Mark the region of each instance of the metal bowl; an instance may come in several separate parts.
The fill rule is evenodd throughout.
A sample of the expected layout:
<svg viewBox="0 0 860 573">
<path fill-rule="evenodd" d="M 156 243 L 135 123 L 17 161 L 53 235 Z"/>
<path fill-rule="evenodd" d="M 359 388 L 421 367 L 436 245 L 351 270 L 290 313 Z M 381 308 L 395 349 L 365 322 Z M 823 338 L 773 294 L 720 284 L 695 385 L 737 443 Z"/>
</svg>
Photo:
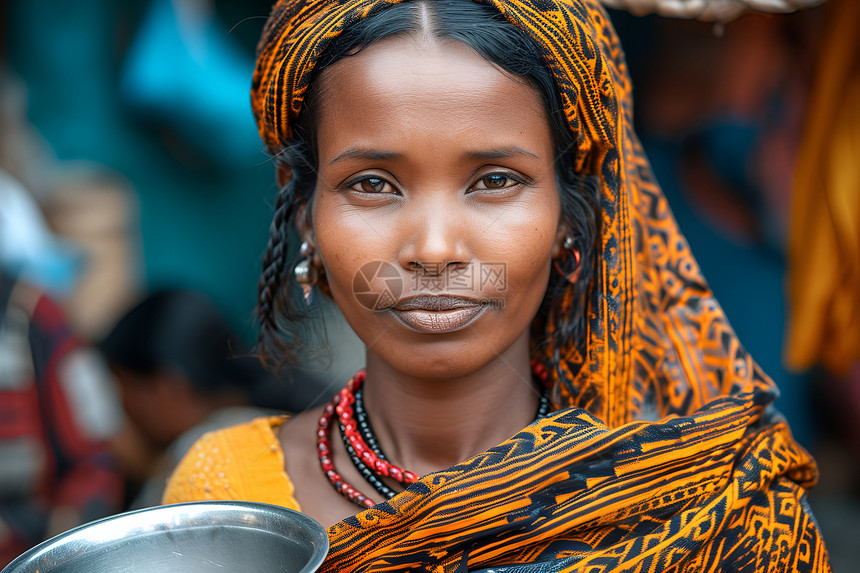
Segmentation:
<svg viewBox="0 0 860 573">
<path fill-rule="evenodd" d="M 139 573 L 265 572 L 310 573 L 316 571 L 326 556 L 328 545 L 326 530 L 316 521 L 305 515 L 279 506 L 246 502 L 215 501 L 185 503 L 144 509 L 120 514 L 77 527 L 39 544 L 12 561 L 1 573 L 112 573 L 116 572 Z"/>
</svg>

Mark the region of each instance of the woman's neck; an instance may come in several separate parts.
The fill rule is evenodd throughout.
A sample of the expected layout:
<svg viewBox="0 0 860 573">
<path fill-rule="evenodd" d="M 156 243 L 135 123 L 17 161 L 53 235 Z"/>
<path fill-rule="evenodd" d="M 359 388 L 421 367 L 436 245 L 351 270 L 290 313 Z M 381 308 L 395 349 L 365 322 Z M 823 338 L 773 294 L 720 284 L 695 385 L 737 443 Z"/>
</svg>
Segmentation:
<svg viewBox="0 0 860 573">
<path fill-rule="evenodd" d="M 448 468 L 507 439 L 534 420 L 539 400 L 538 390 L 532 379 L 528 350 L 528 333 L 524 333 L 510 348 L 479 370 L 466 376 L 451 379 L 427 380 L 406 375 L 392 367 L 369 349 L 367 357 L 367 376 L 364 385 L 365 407 L 380 446 L 393 463 L 420 475 Z"/>
</svg>

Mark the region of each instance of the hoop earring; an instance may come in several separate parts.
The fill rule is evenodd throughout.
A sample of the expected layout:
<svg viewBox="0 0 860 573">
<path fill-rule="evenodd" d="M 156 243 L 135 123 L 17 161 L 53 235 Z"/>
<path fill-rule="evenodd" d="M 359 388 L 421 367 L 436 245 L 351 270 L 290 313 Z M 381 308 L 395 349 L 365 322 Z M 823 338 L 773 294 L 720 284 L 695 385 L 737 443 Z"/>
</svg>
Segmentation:
<svg viewBox="0 0 860 573">
<path fill-rule="evenodd" d="M 563 240 L 562 246 L 565 251 L 568 251 L 574 260 L 574 268 L 568 271 L 563 270 L 559 259 L 554 259 L 553 263 L 558 273 L 566 278 L 569 283 L 575 283 L 578 277 L 581 260 L 581 254 L 579 250 L 575 249 L 575 242 L 573 238 L 568 236 Z M 567 260 L 566 256 L 561 260 Z"/>
<path fill-rule="evenodd" d="M 296 264 L 293 271 L 296 282 L 301 286 L 305 303 L 309 307 L 313 302 L 313 286 L 317 280 L 315 269 L 311 266 L 310 257 L 312 250 L 308 242 L 303 242 L 300 247 L 300 254 L 303 258 Z"/>
</svg>

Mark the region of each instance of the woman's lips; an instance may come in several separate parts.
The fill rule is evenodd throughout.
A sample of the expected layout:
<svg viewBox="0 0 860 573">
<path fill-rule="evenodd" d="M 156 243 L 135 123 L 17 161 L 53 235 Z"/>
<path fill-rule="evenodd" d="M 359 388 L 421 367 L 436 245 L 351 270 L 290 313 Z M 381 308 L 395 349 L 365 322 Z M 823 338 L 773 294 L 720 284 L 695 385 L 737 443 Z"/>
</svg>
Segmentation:
<svg viewBox="0 0 860 573">
<path fill-rule="evenodd" d="M 418 332 L 429 334 L 438 334 L 454 332 L 463 328 L 472 322 L 485 310 L 486 306 L 475 300 L 456 297 L 438 296 L 417 296 L 402 300 L 389 309 L 404 325 Z"/>
</svg>

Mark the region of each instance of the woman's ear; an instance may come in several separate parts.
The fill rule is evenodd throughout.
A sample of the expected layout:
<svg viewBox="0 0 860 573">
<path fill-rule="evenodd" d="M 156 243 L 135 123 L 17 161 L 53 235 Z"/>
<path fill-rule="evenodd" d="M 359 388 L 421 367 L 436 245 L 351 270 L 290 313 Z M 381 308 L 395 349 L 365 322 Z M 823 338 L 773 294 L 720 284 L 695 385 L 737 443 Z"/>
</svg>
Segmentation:
<svg viewBox="0 0 860 573">
<path fill-rule="evenodd" d="M 554 268 L 572 284 L 577 282 L 581 273 L 581 253 L 578 249 L 572 233 L 565 225 L 560 225 L 554 241 L 551 256 Z"/>
<path fill-rule="evenodd" d="M 295 216 L 295 224 L 302 242 L 307 242 L 311 248 L 313 253 L 316 254 L 316 245 L 314 239 L 313 226 L 311 212 L 307 203 L 306 203 L 298 207 Z"/>
<path fill-rule="evenodd" d="M 316 278 L 315 283 L 318 289 L 331 298 L 331 292 L 327 282 L 323 259 L 322 258 L 315 240 L 311 211 L 308 202 L 298 208 L 295 216 L 296 226 L 302 242 L 307 243 L 309 248 L 308 261 L 315 271 L 313 274 Z"/>
<path fill-rule="evenodd" d="M 551 252 L 551 259 L 556 260 L 565 256 L 564 242 L 566 237 L 570 236 L 570 231 L 566 225 L 560 224 L 557 231 L 553 244 Z"/>
</svg>

